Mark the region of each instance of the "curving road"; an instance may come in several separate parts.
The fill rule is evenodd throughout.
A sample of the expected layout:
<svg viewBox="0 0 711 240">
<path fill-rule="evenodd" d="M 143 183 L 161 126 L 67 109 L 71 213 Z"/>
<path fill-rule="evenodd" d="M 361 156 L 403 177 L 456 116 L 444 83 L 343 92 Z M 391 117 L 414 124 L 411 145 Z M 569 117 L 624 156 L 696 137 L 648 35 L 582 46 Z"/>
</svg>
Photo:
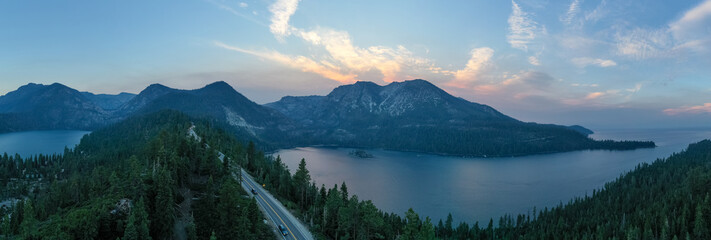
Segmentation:
<svg viewBox="0 0 711 240">
<path fill-rule="evenodd" d="M 242 178 L 241 185 L 248 193 L 254 196 L 260 206 L 267 214 L 271 221 L 275 223 L 276 226 L 280 225 L 285 226 L 288 233 L 284 238 L 285 239 L 313 240 L 312 236 L 306 227 L 300 222 L 278 201 L 262 187 L 262 185 L 256 183 L 250 175 L 243 170 L 242 170 Z M 256 191 L 257 194 L 252 194 L 252 188 Z M 277 234 L 282 232 L 277 229 Z"/>
<path fill-rule="evenodd" d="M 299 221 L 278 201 L 259 184 L 257 184 L 249 174 L 240 168 L 242 177 L 240 182 L 242 187 L 251 195 L 255 197 L 259 206 L 268 216 L 275 226 L 285 226 L 288 234 L 282 237 L 285 239 L 306 240 L 313 240 L 313 237 L 305 226 Z M 192 125 L 188 130 L 188 135 L 199 141 L 201 139 L 198 134 L 194 131 L 195 125 Z M 222 152 L 218 151 L 218 157 L 221 162 L 225 156 Z M 253 194 L 250 190 L 254 189 L 257 194 Z M 277 229 L 275 231 L 281 235 L 281 231 Z M 236 177 L 236 173 L 232 175 Z"/>
</svg>

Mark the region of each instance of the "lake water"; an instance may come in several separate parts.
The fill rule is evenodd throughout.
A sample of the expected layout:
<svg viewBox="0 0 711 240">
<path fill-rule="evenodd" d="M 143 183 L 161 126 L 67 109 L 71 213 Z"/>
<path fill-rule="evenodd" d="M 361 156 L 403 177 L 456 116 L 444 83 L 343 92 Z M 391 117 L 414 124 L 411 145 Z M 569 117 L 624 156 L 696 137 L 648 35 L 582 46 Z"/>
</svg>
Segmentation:
<svg viewBox="0 0 711 240">
<path fill-rule="evenodd" d="M 593 189 L 599 189 L 606 183 L 633 169 L 640 163 L 653 161 L 684 149 L 688 144 L 711 137 L 711 129 L 687 130 L 602 130 L 591 136 L 596 139 L 633 140 L 651 140 L 656 142 L 658 148 L 624 151 L 588 150 L 553 154 L 503 158 L 464 158 L 371 149 L 367 150 L 374 158 L 361 159 L 347 154 L 354 149 L 344 148 L 323 148 L 311 147 L 280 150 L 273 154 L 280 156 L 292 172 L 296 169 L 301 158 L 305 158 L 313 180 L 319 185 L 324 184 L 330 188 L 345 181 L 350 194 L 356 194 L 362 200 L 371 200 L 382 210 L 403 215 L 410 206 L 423 217 L 430 216 L 435 223 L 451 212 L 456 222 L 463 221 L 471 223 L 478 221 L 485 226 L 490 218 L 494 218 L 495 224 L 503 214 L 529 213 L 535 205 L 539 209 L 567 202 L 575 197 L 593 193 Z"/>
<path fill-rule="evenodd" d="M 83 136 L 89 133 L 88 131 L 68 130 L 52 130 L 50 131 L 37 131 L 19 132 L 0 134 L 0 154 L 7 153 L 10 155 L 17 153 L 24 157 L 39 154 L 44 154 L 63 153 L 65 146 L 71 148 L 78 144 Z"/>
</svg>

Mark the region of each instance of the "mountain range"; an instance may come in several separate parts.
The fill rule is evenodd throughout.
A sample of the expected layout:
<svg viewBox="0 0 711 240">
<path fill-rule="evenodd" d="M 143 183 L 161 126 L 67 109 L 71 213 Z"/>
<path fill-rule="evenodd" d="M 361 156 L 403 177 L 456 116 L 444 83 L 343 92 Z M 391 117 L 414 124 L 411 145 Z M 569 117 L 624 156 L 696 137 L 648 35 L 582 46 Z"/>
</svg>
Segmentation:
<svg viewBox="0 0 711 240">
<path fill-rule="evenodd" d="M 212 119 L 214 124 L 230 128 L 244 139 L 250 139 L 275 148 L 316 145 L 368 148 L 376 148 L 444 154 L 476 156 L 505 156 L 567 151 L 585 149 L 629 149 L 654 146 L 653 142 L 628 142 L 596 141 L 587 137 L 589 130 L 579 126 L 571 127 L 547 124 L 526 123 L 507 116 L 489 106 L 468 101 L 451 95 L 427 81 L 420 79 L 393 83 L 383 86 L 370 82 L 359 82 L 338 87 L 325 96 L 284 97 L 276 102 L 260 105 L 248 99 L 225 82 L 216 82 L 199 89 L 189 90 L 174 89 L 158 84 L 151 85 L 136 95 L 127 93 L 112 95 L 81 92 L 58 83 L 49 85 L 29 84 L 0 97 L 0 132 L 35 130 L 66 129 L 93 130 L 137 114 L 144 114 L 164 109 L 174 109 L 196 117 Z"/>
</svg>

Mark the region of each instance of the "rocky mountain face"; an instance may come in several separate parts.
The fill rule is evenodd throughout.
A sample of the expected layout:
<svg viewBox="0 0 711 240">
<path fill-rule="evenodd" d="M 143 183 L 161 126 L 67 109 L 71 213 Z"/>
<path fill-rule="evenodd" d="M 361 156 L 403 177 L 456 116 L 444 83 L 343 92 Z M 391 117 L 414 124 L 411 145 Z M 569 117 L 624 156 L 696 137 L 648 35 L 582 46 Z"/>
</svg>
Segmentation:
<svg viewBox="0 0 711 240">
<path fill-rule="evenodd" d="M 359 82 L 349 85 L 340 86 L 325 96 L 285 97 L 278 101 L 265 105 L 279 111 L 304 127 L 306 133 L 302 137 L 301 145 L 329 145 L 378 148 L 446 154 L 482 156 L 504 156 L 598 148 L 603 148 L 597 141 L 588 138 L 585 134 L 565 126 L 521 122 L 503 114 L 488 106 L 468 101 L 451 95 L 425 80 L 400 81 L 383 86 L 370 82 Z"/>
<path fill-rule="evenodd" d="M 641 147 L 654 147 L 653 143 L 598 141 L 587 138 L 588 130 L 578 126 L 572 127 L 521 122 L 505 115 L 490 107 L 455 97 L 424 80 L 410 80 L 381 86 L 371 82 L 359 82 L 338 87 L 326 96 L 284 97 L 280 101 L 264 105 L 255 104 L 224 82 L 216 82 L 196 90 L 179 90 L 156 84 L 150 85 L 139 94 L 99 95 L 83 93 L 60 84 L 45 85 L 29 84 L 0 97 L 0 132 L 54 129 L 77 129 L 92 130 L 137 114 L 144 114 L 167 109 L 177 110 L 192 116 L 210 119 L 215 126 L 230 129 L 243 140 L 253 140 L 274 147 L 288 147 L 318 145 L 332 145 L 346 147 L 366 147 L 445 154 L 479 156 L 505 156 L 589 149 L 631 149 Z"/>
<path fill-rule="evenodd" d="M 266 104 L 304 125 L 310 127 L 323 127 L 330 128 L 335 127 L 378 128 L 384 124 L 398 123 L 402 126 L 431 125 L 468 125 L 474 122 L 491 121 L 500 121 L 507 122 L 515 120 L 503 114 L 488 106 L 467 101 L 453 96 L 424 80 L 410 80 L 412 81 L 396 82 L 383 86 L 370 82 L 358 82 L 354 84 L 341 86 L 335 89 L 326 96 L 286 97 L 277 102 Z"/>
<path fill-rule="evenodd" d="M 119 107 L 117 115 L 129 115 L 144 107 L 156 99 L 170 93 L 181 92 L 181 90 L 170 88 L 160 84 L 152 84 L 146 88 L 137 95 Z"/>
<path fill-rule="evenodd" d="M 99 126 L 108 119 L 110 112 L 100 107 L 94 102 L 78 91 L 58 83 L 50 85 L 30 84 L 22 87 L 17 90 L 0 97 L 0 130 L 5 131 L 15 131 L 45 129 L 90 129 Z"/>
<path fill-rule="evenodd" d="M 295 130 L 295 126 L 292 121 L 279 112 L 255 103 L 242 95 L 225 82 L 220 81 L 208 85 L 200 89 L 192 90 L 177 90 L 173 89 L 167 90 L 163 89 L 156 91 L 147 89 L 137 96 L 124 109 L 136 108 L 141 107 L 134 113 L 147 113 L 167 109 L 174 109 L 196 117 L 205 117 L 214 119 L 220 124 L 225 124 L 239 131 L 243 137 L 254 138 L 264 141 L 276 141 L 286 134 L 284 131 Z"/>
<path fill-rule="evenodd" d="M 17 90 L 0 97 L 0 132 L 53 129 L 78 129 L 91 130 L 123 119 L 131 115 L 148 113 L 168 109 L 178 110 L 193 116 L 214 119 L 216 124 L 221 124 L 232 128 L 245 139 L 260 140 L 264 142 L 286 139 L 284 131 L 295 129 L 293 122 L 279 112 L 252 102 L 224 82 L 216 82 L 200 89 L 192 90 L 182 90 L 170 88 L 159 84 L 150 85 L 137 95 L 125 93 L 114 95 L 99 95 L 78 91 L 57 83 L 52 85 L 30 84 L 21 87 Z M 293 135 L 299 131 L 292 131 Z"/>
</svg>

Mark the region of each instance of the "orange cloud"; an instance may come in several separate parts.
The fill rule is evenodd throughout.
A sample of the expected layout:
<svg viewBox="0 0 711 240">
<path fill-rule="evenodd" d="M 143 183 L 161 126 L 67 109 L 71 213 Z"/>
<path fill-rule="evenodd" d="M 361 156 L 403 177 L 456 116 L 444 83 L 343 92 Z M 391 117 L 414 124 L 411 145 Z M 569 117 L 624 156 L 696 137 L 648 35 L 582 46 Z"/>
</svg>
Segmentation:
<svg viewBox="0 0 711 240">
<path fill-rule="evenodd" d="M 468 87 L 479 78 L 483 71 L 490 62 L 490 60 L 493 56 L 494 50 L 485 46 L 484 48 L 476 48 L 471 51 L 471 56 L 466 65 L 464 69 L 458 70 L 453 72 L 449 71 L 446 71 L 442 73 L 454 75 L 454 79 L 445 85 L 458 88 L 466 88 Z"/>
<path fill-rule="evenodd" d="M 589 93 L 585 98 L 587 100 L 589 100 L 596 99 L 606 94 L 603 92 L 591 92 L 593 93 Z"/>
<path fill-rule="evenodd" d="M 322 61 L 321 63 L 315 61 L 309 58 L 302 56 L 295 56 L 295 57 L 282 54 L 274 51 L 270 52 L 262 52 L 247 50 L 225 44 L 221 42 L 215 42 L 215 45 L 222 48 L 234 51 L 245 53 L 280 63 L 295 69 L 299 69 L 302 71 L 315 73 L 329 79 L 348 84 L 357 81 L 357 74 L 342 74 L 339 68 L 327 62 Z"/>
<path fill-rule="evenodd" d="M 322 47 L 328 52 L 330 60 L 342 66 L 344 70 L 359 72 L 365 72 L 376 69 L 383 75 L 383 81 L 390 82 L 397 80 L 401 80 L 400 74 L 404 68 L 415 69 L 413 70 L 430 69 L 434 67 L 428 59 L 415 57 L 409 50 L 402 46 L 396 48 L 392 48 L 381 46 L 373 46 L 365 48 L 354 46 L 350 36 L 347 32 L 321 28 L 311 31 L 305 31 L 294 27 L 295 35 L 300 37 L 307 42 L 313 45 Z"/>
<path fill-rule="evenodd" d="M 664 113 L 668 115 L 687 114 L 688 114 L 711 113 L 711 103 L 704 103 L 703 105 L 691 106 L 687 107 L 671 108 L 663 110 Z"/>
</svg>

